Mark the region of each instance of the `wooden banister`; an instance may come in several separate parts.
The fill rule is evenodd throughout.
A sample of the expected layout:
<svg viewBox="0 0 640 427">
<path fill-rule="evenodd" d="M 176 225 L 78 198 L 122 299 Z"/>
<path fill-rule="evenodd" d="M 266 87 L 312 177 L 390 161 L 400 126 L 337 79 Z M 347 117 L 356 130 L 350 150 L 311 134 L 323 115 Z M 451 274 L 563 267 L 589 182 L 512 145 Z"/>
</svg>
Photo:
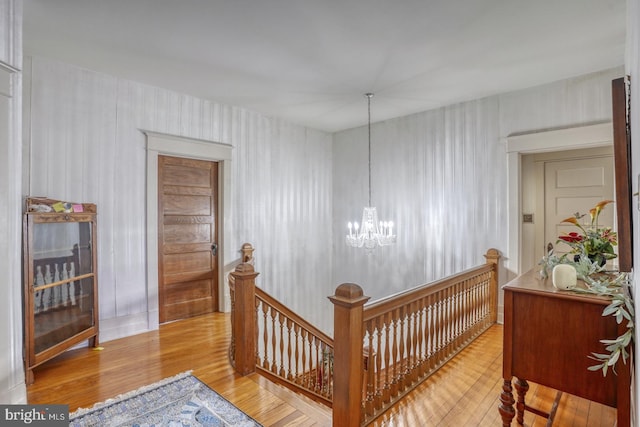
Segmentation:
<svg viewBox="0 0 640 427">
<path fill-rule="evenodd" d="M 408 290 L 369 304 L 362 288 L 356 284 L 346 283 L 337 287 L 334 295 L 329 297 L 334 308 L 334 339 L 329 337 L 255 285 L 256 272 L 253 267 L 253 247 L 244 243 L 242 250 L 242 264 L 229 274 L 232 326 L 230 357 L 237 372 L 243 375 L 256 371 L 269 378 L 333 408 L 333 426 L 354 427 L 369 424 L 444 364 L 496 321 L 497 317 L 499 251 L 491 248 L 485 256 L 487 263 L 446 278 Z"/>
<path fill-rule="evenodd" d="M 257 371 L 273 381 L 292 389 L 328 406 L 332 406 L 333 388 L 333 362 L 334 358 L 333 339 L 305 320 L 263 290 L 255 286 L 255 279 L 258 275 L 253 268 L 253 247 L 246 242 L 241 249 L 243 263 L 237 266 L 235 270 L 229 274 L 229 282 L 231 301 L 231 326 L 232 334 L 229 354 L 231 362 L 237 372 L 242 375 Z"/>
<path fill-rule="evenodd" d="M 357 284 L 344 284 L 337 288 L 335 296 L 329 298 L 334 304 L 334 324 L 341 327 L 335 329 L 334 345 L 335 355 L 335 369 L 333 415 L 333 426 L 357 426 L 369 423 L 441 366 L 474 337 L 482 327 L 488 326 L 487 317 L 491 318 L 494 311 L 490 308 L 493 294 L 490 290 L 495 265 L 486 264 L 426 285 L 421 286 L 363 306 L 368 299 Z"/>
</svg>

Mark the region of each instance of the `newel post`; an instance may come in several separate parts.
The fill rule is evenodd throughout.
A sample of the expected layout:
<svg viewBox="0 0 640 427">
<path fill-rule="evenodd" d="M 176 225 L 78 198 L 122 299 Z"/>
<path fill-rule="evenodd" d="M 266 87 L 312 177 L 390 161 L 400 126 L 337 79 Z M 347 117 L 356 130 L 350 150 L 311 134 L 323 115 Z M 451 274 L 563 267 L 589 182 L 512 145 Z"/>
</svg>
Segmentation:
<svg viewBox="0 0 640 427">
<path fill-rule="evenodd" d="M 345 283 L 336 288 L 335 295 L 328 297 L 334 305 L 334 351 L 333 418 L 333 427 L 353 427 L 360 426 L 363 374 L 363 306 L 369 299 L 358 285 L 351 283 Z"/>
<path fill-rule="evenodd" d="M 233 276 L 235 283 L 235 300 L 232 320 L 232 326 L 234 331 L 235 357 L 235 371 L 242 375 L 246 375 L 255 371 L 257 349 L 256 342 L 255 279 L 259 273 L 255 272 L 253 266 L 248 263 L 242 263 L 236 267 L 234 271 L 229 274 Z"/>
<path fill-rule="evenodd" d="M 489 264 L 493 266 L 493 273 L 491 279 L 490 295 L 491 301 L 491 323 L 497 323 L 497 316 L 499 279 L 498 274 L 499 267 L 498 263 L 501 256 L 499 250 L 492 248 L 487 251 L 488 252 L 484 255 L 486 259 L 486 264 Z"/>
</svg>

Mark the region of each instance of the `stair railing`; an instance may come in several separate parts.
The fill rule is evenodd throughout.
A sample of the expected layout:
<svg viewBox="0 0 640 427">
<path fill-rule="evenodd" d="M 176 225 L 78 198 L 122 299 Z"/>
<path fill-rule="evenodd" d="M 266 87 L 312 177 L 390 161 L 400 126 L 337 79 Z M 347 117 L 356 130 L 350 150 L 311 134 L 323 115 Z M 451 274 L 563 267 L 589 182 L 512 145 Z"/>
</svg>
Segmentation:
<svg viewBox="0 0 640 427">
<path fill-rule="evenodd" d="M 498 272 L 499 252 L 491 248 L 485 256 L 486 264 L 437 281 L 414 288 L 367 305 L 369 299 L 357 284 L 346 283 L 336 287 L 335 295 L 328 297 L 334 305 L 334 325 L 340 325 L 332 339 L 297 315 L 255 285 L 256 274 L 251 263 L 252 257 L 243 255 L 243 262 L 229 276 L 232 316 L 232 334 L 230 357 L 236 371 L 243 375 L 257 371 L 273 380 L 333 408 L 333 426 L 352 427 L 368 425 L 448 361 L 497 320 Z"/>
<path fill-rule="evenodd" d="M 230 359 L 237 372 L 243 375 L 256 371 L 276 382 L 328 406 L 332 406 L 333 390 L 333 339 L 292 311 L 263 290 L 255 286 L 255 279 L 258 274 L 253 270 L 251 254 L 253 250 L 249 244 L 244 244 L 242 262 L 229 276 L 231 303 L 232 335 L 230 350 Z"/>
</svg>

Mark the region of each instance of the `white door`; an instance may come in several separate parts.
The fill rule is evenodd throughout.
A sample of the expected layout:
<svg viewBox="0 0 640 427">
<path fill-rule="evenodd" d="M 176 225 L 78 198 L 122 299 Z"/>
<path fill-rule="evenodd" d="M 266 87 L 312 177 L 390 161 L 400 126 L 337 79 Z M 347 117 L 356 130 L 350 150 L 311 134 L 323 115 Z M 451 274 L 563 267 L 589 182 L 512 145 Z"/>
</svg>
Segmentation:
<svg viewBox="0 0 640 427">
<path fill-rule="evenodd" d="M 602 200 L 614 200 L 614 168 L 612 155 L 594 158 L 552 161 L 544 162 L 544 241 L 545 247 L 552 243 L 556 254 L 565 253 L 571 248 L 562 242 L 556 243 L 560 234 L 573 231 L 579 231 L 575 225 L 560 222 L 577 213 L 586 215 L 580 221 L 585 224 L 590 224 L 589 210 Z M 597 225 L 614 227 L 614 208 L 610 206 L 601 211 Z"/>
</svg>

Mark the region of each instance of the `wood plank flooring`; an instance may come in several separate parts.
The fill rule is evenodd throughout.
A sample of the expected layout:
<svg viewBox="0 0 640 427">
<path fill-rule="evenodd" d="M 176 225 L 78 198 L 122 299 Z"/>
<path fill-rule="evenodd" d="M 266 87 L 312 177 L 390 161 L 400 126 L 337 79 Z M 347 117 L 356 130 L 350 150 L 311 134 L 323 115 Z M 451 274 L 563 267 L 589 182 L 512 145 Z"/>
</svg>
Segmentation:
<svg viewBox="0 0 640 427">
<path fill-rule="evenodd" d="M 35 383 L 27 388 L 29 403 L 60 403 L 69 405 L 71 411 L 81 407 L 90 407 L 95 403 L 187 370 L 193 370 L 193 374 L 249 415 L 265 426 L 331 426 L 331 410 L 273 383 L 256 374 L 243 377 L 235 374 L 228 361 L 230 323 L 228 314 L 216 313 L 161 325 L 160 330 L 103 343 L 102 351 L 84 348 L 69 351 L 35 369 Z M 501 420 L 497 409 L 502 382 L 502 326 L 495 325 L 410 394 L 405 400 L 377 419 L 372 425 L 378 427 L 472 426 L 500 426 Z M 564 393 L 560 402 L 554 426 L 612 426 L 615 422 L 615 409 L 593 403 Z M 527 403 L 545 410 L 550 408 L 555 396 L 554 390 L 531 383 Z M 547 420 L 526 412 L 524 426 L 545 426 Z"/>
</svg>

